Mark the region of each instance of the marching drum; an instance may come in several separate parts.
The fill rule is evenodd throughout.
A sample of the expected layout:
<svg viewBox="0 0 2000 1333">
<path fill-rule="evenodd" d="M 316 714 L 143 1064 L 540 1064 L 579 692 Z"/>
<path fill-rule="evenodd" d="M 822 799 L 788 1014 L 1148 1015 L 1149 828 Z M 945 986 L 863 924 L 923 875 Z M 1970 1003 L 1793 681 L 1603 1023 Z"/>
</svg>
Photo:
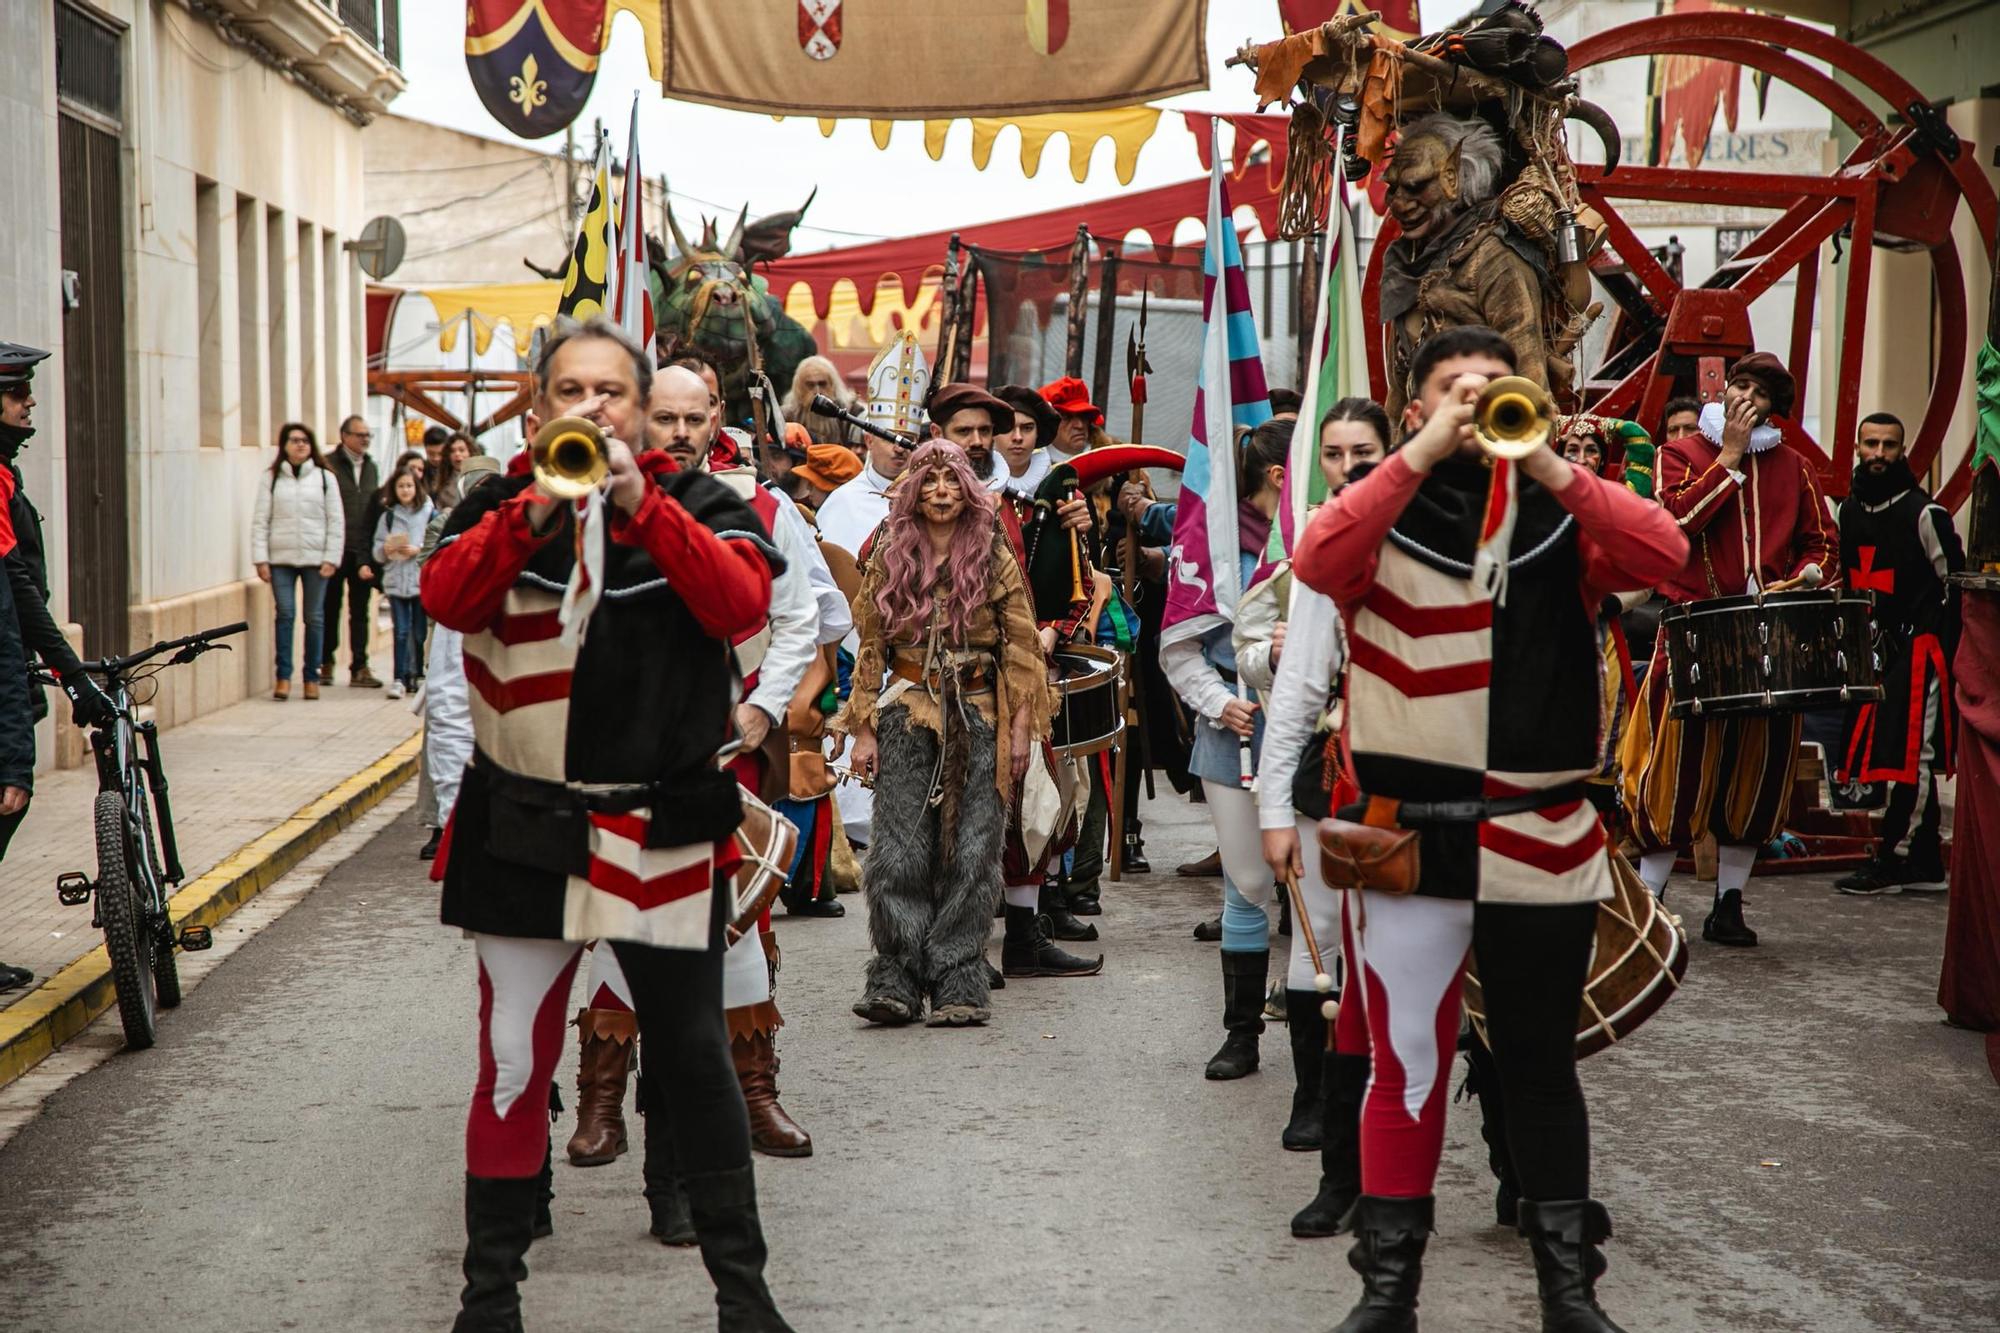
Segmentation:
<svg viewBox="0 0 2000 1333">
<path fill-rule="evenodd" d="M 1632 1034 L 1677 991 L 1687 968 L 1688 952 L 1685 932 L 1677 918 L 1669 916 L 1623 855 L 1609 852 L 1613 872 L 1614 896 L 1599 904 L 1593 953 L 1579 1009 L 1576 1040 L 1578 1058 L 1587 1057 Z M 1482 1041 L 1486 1040 L 1484 1002 L 1475 961 L 1468 956 L 1463 991 L 1465 1011 Z"/>
<path fill-rule="evenodd" d="M 1052 722 L 1051 747 L 1058 756 L 1072 758 L 1099 753 L 1117 743 L 1124 726 L 1120 657 L 1117 652 L 1083 644 L 1059 645 L 1049 666 L 1049 684 L 1059 694 Z"/>
<path fill-rule="evenodd" d="M 725 944 L 731 944 L 757 929 L 759 919 L 784 886 L 799 842 L 799 830 L 792 822 L 745 789 L 739 791 L 744 816 L 734 835 L 741 861 L 733 875 L 733 899 L 729 925 L 725 929 Z"/>
<path fill-rule="evenodd" d="M 1872 594 L 1834 589 L 1814 589 L 1708 599 L 1668 607 L 1659 630 L 1666 647 L 1673 718 L 1720 714 L 1794 712 L 1880 699 L 1879 668 L 1871 643 Z"/>
</svg>

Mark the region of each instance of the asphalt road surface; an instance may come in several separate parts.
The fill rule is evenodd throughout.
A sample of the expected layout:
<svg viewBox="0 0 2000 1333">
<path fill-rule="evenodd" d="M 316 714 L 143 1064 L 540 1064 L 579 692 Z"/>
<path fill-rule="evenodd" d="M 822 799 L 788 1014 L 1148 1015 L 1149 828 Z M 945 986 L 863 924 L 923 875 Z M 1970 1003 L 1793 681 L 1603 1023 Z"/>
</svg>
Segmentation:
<svg viewBox="0 0 2000 1333">
<path fill-rule="evenodd" d="M 866 1030 L 847 1010 L 860 985 L 866 930 L 858 898 L 844 921 L 782 922 L 783 1100 L 817 1139 L 811 1160 L 758 1163 L 776 1296 L 799 1330 L 1325 1330 L 1358 1292 L 1341 1241 L 1294 1241 L 1285 1222 L 1313 1191 L 1318 1158 L 1278 1149 L 1292 1081 L 1282 1028 L 1265 1036 L 1263 1072 L 1236 1084 L 1205 1083 L 1200 1069 L 1220 1037 L 1216 950 L 1188 938 L 1217 901 L 1219 881 L 1176 880 L 1169 867 L 1211 846 L 1202 811 L 1172 803 L 1156 808 L 1149 849 L 1160 872 L 1108 889 L 1102 977 L 1012 983 L 982 1031 Z M 10 1330 L 410 1330 L 448 1327 L 460 1282 L 462 1121 L 473 1073 L 474 987 L 470 946 L 435 920 L 435 896 L 413 856 L 420 833 L 401 818 L 194 989 L 152 1052 L 116 1056 L 59 1089 L 0 1154 L 0 1326 Z M 1976 1036 L 1943 1028 L 1933 998 L 1946 904 L 1939 898 L 1844 899 L 1814 879 L 1758 880 L 1749 914 L 1766 947 L 1734 953 L 1696 944 L 1686 990 L 1631 1042 L 1588 1062 L 1597 1188 L 1617 1223 L 1602 1300 L 1631 1333 L 1732 1330 L 1987 1330 L 2000 1323 L 2000 1100 Z M 636 1152 L 603 1169 L 557 1168 L 556 1236 L 534 1245 L 525 1309 L 532 1330 L 712 1329 L 712 1291 L 696 1255 L 649 1241 Z M 1491 1225 L 1489 1180 L 1471 1108 L 1454 1107 L 1422 1300 L 1426 1330 L 1534 1330 L 1534 1283 L 1525 1243 Z M 1699 924 L 1698 889 L 1678 881 L 1669 901 Z"/>
</svg>

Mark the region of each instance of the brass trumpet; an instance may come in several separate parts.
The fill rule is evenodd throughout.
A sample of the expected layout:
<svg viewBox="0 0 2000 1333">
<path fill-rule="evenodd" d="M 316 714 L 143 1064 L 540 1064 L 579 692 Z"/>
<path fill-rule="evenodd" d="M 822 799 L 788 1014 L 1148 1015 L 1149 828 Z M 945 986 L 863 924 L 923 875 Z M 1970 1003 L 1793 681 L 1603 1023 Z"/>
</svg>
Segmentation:
<svg viewBox="0 0 2000 1333">
<path fill-rule="evenodd" d="M 1490 381 L 1477 400 L 1473 428 L 1480 447 L 1491 457 L 1515 460 L 1522 459 L 1547 443 L 1554 429 L 1554 406 L 1547 392 L 1532 380 L 1519 376 L 1506 376 Z"/>
<path fill-rule="evenodd" d="M 594 422 L 582 417 L 566 416 L 550 420 L 539 429 L 529 445 L 534 482 L 544 494 L 559 500 L 574 500 L 596 489 L 608 474 L 609 462 L 603 432 Z"/>
</svg>

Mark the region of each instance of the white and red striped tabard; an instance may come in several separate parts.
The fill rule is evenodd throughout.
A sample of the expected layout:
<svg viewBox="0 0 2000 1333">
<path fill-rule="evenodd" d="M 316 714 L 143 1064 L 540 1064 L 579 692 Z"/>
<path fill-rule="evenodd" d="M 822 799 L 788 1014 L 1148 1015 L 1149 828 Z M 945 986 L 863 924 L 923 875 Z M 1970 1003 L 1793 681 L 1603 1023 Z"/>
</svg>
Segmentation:
<svg viewBox="0 0 2000 1333">
<path fill-rule="evenodd" d="M 1470 579 L 1437 569 L 1393 546 L 1384 548 L 1373 586 L 1354 608 L 1349 630 L 1348 741 L 1359 774 L 1394 768 L 1397 776 L 1420 777 L 1419 769 L 1443 770 L 1418 783 L 1426 793 L 1397 792 L 1407 799 L 1441 799 L 1473 795 L 1500 796 L 1556 787 L 1588 775 L 1589 767 L 1502 772 L 1484 767 L 1495 708 L 1563 707 L 1562 701 L 1496 697 L 1494 686 L 1494 600 L 1479 593 Z M 1425 881 L 1425 890 L 1490 901 L 1555 903 L 1606 899 L 1612 890 L 1602 827 L 1594 808 L 1581 798 L 1543 811 L 1502 816 L 1476 827 L 1476 866 L 1460 866 L 1455 885 Z M 1426 838 L 1424 850 L 1429 859 L 1433 842 L 1449 845 L 1454 838 Z M 1595 710 L 1595 694 L 1567 705 Z M 1457 861 L 1473 848 L 1456 846 Z M 1516 585 L 1510 601 L 1527 593 Z"/>
<path fill-rule="evenodd" d="M 716 769 L 712 756 L 729 735 L 738 686 L 728 645 L 757 631 L 768 613 L 772 572 L 783 567 L 753 509 L 709 477 L 675 472 L 663 456 L 640 456 L 653 488 L 631 517 L 611 516 L 605 558 L 605 587 L 580 643 L 564 644 L 557 610 L 574 558 L 567 516 L 556 534 L 536 536 L 523 515 L 530 481 L 524 471 L 482 488 L 459 507 L 424 575 L 424 604 L 439 621 L 462 632 L 475 749 L 444 845 L 442 914 L 447 923 L 486 933 L 538 938 L 625 939 L 665 947 L 706 948 L 715 931 L 712 884 L 731 865 L 741 808 L 735 781 Z"/>
<path fill-rule="evenodd" d="M 1595 630 L 1595 613 L 1605 593 L 1646 586 L 1680 567 L 1687 541 L 1659 506 L 1575 467 L 1560 493 L 1520 479 L 1499 594 L 1473 574 L 1493 475 L 1475 459 L 1447 458 L 1421 473 L 1396 454 L 1322 505 L 1294 551 L 1294 577 L 1337 602 L 1349 630 L 1346 737 L 1356 783 L 1368 795 L 1413 802 L 1460 801 L 1550 790 L 1584 777 L 1598 767 L 1602 662 Z M 1604 899 L 1612 889 L 1603 829 L 1591 805 L 1582 799 L 1484 821 L 1423 826 L 1419 894 L 1485 901 L 1553 904 Z"/>
<path fill-rule="evenodd" d="M 509 588 L 503 610 L 487 629 L 464 636 L 464 656 L 475 741 L 481 755 L 511 774 L 563 784 L 576 646 L 563 644 L 558 613 L 561 595 L 534 585 Z M 625 813 L 590 813 L 588 872 L 565 876 L 561 932 L 566 939 L 625 939 L 666 947 L 701 949 L 707 945 L 712 883 L 718 868 L 716 843 L 706 842 L 667 848 L 647 847 L 652 811 L 643 806 Z"/>
</svg>

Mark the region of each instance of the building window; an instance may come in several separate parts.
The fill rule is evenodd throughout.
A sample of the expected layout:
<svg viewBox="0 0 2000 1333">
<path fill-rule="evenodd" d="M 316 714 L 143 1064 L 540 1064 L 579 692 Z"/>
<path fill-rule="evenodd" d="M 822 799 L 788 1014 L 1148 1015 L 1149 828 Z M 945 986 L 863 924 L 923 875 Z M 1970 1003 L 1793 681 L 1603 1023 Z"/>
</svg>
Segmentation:
<svg viewBox="0 0 2000 1333">
<path fill-rule="evenodd" d="M 299 409 L 303 420 L 320 421 L 324 408 L 316 391 L 321 349 L 318 322 L 318 275 L 316 229 L 314 224 L 302 221 L 297 224 L 296 263 L 298 286 Z"/>
<path fill-rule="evenodd" d="M 220 447 L 223 442 L 223 346 L 222 329 L 225 313 L 221 308 L 220 191 L 214 182 L 197 178 L 195 184 L 196 267 L 197 271 L 198 439 L 201 447 Z"/>
<path fill-rule="evenodd" d="M 332 230 L 326 230 L 320 236 L 321 283 L 323 318 L 322 360 L 326 410 L 330 421 L 336 413 L 342 415 L 362 405 L 348 403 L 346 387 L 340 379 L 341 360 L 339 331 L 340 301 L 340 245 Z"/>
<path fill-rule="evenodd" d="M 288 325 L 290 314 L 290 299 L 287 273 L 288 225 L 283 210 L 267 207 L 265 211 L 266 225 L 266 284 L 267 344 L 268 422 L 274 434 L 276 422 L 296 418 L 284 386 L 289 382 L 291 359 L 289 353 Z"/>
<path fill-rule="evenodd" d="M 236 197 L 235 229 L 237 257 L 238 384 L 241 442 L 246 446 L 261 446 L 274 432 L 265 409 L 259 358 L 267 345 L 263 306 L 266 267 L 261 261 L 259 243 L 262 210 L 255 199 L 239 193 Z"/>
<path fill-rule="evenodd" d="M 93 112 L 116 125 L 122 118 L 122 66 L 119 32 L 105 22 L 68 3 L 56 5 L 56 49 L 57 83 L 60 98 L 72 108 Z"/>
<path fill-rule="evenodd" d="M 398 0 L 338 0 L 337 9 L 342 22 L 351 30 L 375 47 L 393 64 L 399 64 L 399 27 Z"/>
</svg>

